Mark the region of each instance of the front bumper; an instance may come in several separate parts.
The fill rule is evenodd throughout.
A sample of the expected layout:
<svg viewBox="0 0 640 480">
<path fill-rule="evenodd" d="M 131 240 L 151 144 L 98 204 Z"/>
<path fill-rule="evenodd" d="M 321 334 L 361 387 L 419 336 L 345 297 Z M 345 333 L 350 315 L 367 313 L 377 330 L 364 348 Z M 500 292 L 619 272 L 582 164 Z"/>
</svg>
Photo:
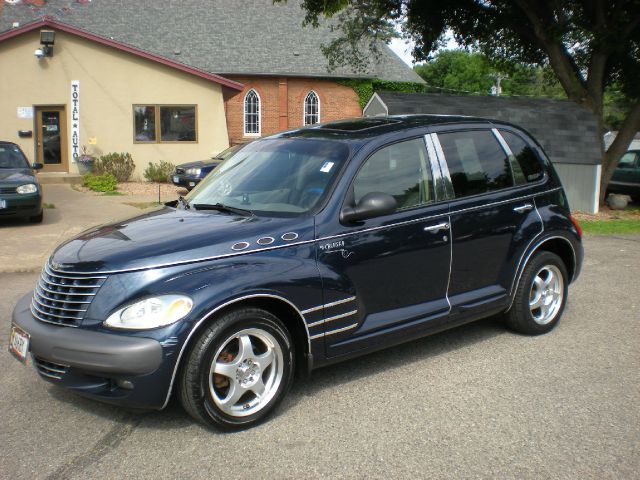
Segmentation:
<svg viewBox="0 0 640 480">
<path fill-rule="evenodd" d="M 161 408 L 165 401 L 169 387 L 173 362 L 166 362 L 162 345 L 154 339 L 137 337 L 48 324 L 35 319 L 30 312 L 31 293 L 20 299 L 13 312 L 12 322 L 30 335 L 29 348 L 33 364 L 40 376 L 46 380 L 95 399 L 119 405 L 138 408 Z"/>
<path fill-rule="evenodd" d="M 0 218 L 12 218 L 38 216 L 42 211 L 42 196 L 40 192 L 36 192 L 38 193 L 19 195 L 21 194 L 10 194 L 0 195 L 0 200 L 4 200 L 6 203 L 6 208 L 0 208 Z"/>
<path fill-rule="evenodd" d="M 201 177 L 197 177 L 184 174 L 178 174 L 174 173 L 172 176 L 172 183 L 177 186 L 181 186 L 190 189 L 194 188 L 202 179 Z"/>
</svg>

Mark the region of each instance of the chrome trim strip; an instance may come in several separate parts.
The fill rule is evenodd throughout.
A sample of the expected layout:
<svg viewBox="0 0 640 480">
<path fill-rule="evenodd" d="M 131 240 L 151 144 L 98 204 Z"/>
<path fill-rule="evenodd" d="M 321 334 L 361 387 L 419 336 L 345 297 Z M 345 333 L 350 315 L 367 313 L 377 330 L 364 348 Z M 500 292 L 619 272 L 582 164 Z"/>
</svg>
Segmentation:
<svg viewBox="0 0 640 480">
<path fill-rule="evenodd" d="M 431 170 L 433 179 L 433 184 L 435 196 L 435 201 L 441 201 L 446 199 L 446 192 L 444 188 L 444 180 L 432 139 L 430 134 L 426 134 L 424 137 Z M 443 191 L 439 191 L 441 187 Z"/>
<path fill-rule="evenodd" d="M 224 303 L 216 307 L 199 320 L 191 330 L 185 341 L 183 343 L 177 358 L 176 362 L 169 386 L 166 398 L 164 403 L 159 409 L 164 409 L 168 404 L 179 366 L 183 355 L 188 344 L 194 334 L 203 323 L 210 317 L 222 309 L 230 305 L 252 298 L 272 298 L 283 301 L 292 307 L 299 315 L 305 327 L 307 336 L 308 350 L 309 354 L 311 351 L 311 345 L 309 331 L 304 316 L 295 304 L 283 297 L 271 294 L 253 294 L 237 298 Z"/>
<path fill-rule="evenodd" d="M 345 327 L 341 328 L 315 335 L 311 337 L 310 336 L 310 340 L 314 340 L 319 338 L 328 336 L 343 332 L 354 328 L 358 326 L 358 323 L 356 323 Z"/>
<path fill-rule="evenodd" d="M 560 190 L 563 187 L 557 187 L 555 188 L 538 193 L 531 193 L 527 195 L 522 196 L 499 201 L 462 209 L 451 211 L 449 215 L 453 215 L 486 208 L 505 204 L 515 202 L 526 199 L 529 199 Z"/>
<path fill-rule="evenodd" d="M 79 280 L 102 279 L 106 279 L 108 276 L 76 276 L 60 275 L 56 272 L 69 273 L 75 273 L 73 272 L 65 272 L 61 270 L 54 270 L 49 264 L 49 260 L 45 264 L 45 272 L 51 276 L 56 276 L 60 278 L 70 279 L 75 280 Z M 87 275 L 92 275 L 95 273 L 103 273 L 101 272 L 87 272 Z"/>
<path fill-rule="evenodd" d="M 430 134 L 435 148 L 438 159 L 439 165 L 442 172 L 442 175 L 445 180 L 445 192 L 447 196 L 452 199 L 455 198 L 455 193 L 451 184 L 451 178 L 450 174 L 444 153 L 437 134 L 435 133 Z"/>
<path fill-rule="evenodd" d="M 58 292 L 51 290 L 48 289 L 44 286 L 39 283 L 42 281 L 42 277 L 38 282 L 37 286 L 41 288 L 43 291 L 54 294 L 69 296 L 94 296 L 97 294 L 95 293 L 78 293 L 62 292 Z"/>
<path fill-rule="evenodd" d="M 32 307 L 30 310 L 32 314 L 36 319 L 45 323 L 61 326 L 74 328 L 78 328 L 79 325 L 72 324 L 68 323 L 55 322 L 48 320 L 44 319 L 37 314 Z"/>
<path fill-rule="evenodd" d="M 54 302 L 63 303 L 84 304 L 89 304 L 92 302 L 90 301 L 81 301 L 73 300 L 69 299 L 65 301 L 58 299 L 51 298 L 44 294 L 45 292 L 41 292 L 37 289 L 41 288 L 39 284 L 36 284 L 36 288 L 35 292 L 41 297 L 47 300 Z"/>
<path fill-rule="evenodd" d="M 58 368 L 45 365 L 41 361 L 34 358 L 34 363 L 40 368 L 53 372 L 60 374 L 65 374 L 66 372 L 66 368 L 68 368 L 68 366 L 47 362 L 45 363 L 49 363 L 52 365 L 57 365 Z"/>
<path fill-rule="evenodd" d="M 447 315 L 451 313 L 452 307 L 449 296 L 450 282 L 452 274 L 453 250 L 453 231 L 451 223 L 451 218 L 449 215 L 448 219 L 449 223 L 449 238 L 450 254 L 449 269 L 447 285 L 446 289 L 445 296 L 448 306 L 448 310 Z"/>
<path fill-rule="evenodd" d="M 341 314 L 326 318 L 325 319 L 314 322 L 308 325 L 309 328 L 323 324 L 339 319 L 354 315 L 358 312 L 358 310 L 354 310 L 349 312 Z"/>
<path fill-rule="evenodd" d="M 507 143 L 497 128 L 492 128 L 491 130 L 497 140 L 500 144 L 503 149 L 508 156 L 509 157 L 514 157 L 514 155 L 512 151 Z"/>
<path fill-rule="evenodd" d="M 38 373 L 38 374 L 51 378 L 55 379 L 60 380 L 62 379 L 62 375 L 56 375 L 51 373 L 45 372 L 43 370 L 44 367 L 40 367 L 36 366 L 36 370 Z"/>
<path fill-rule="evenodd" d="M 59 286 L 65 288 L 91 288 L 96 289 L 100 287 L 102 285 L 68 285 L 62 284 L 47 280 L 47 284 L 52 285 Z M 59 292 L 62 293 L 66 293 L 64 292 Z"/>
<path fill-rule="evenodd" d="M 54 317 L 56 318 L 73 320 L 78 322 L 82 320 L 82 317 L 74 317 L 62 315 L 51 313 L 46 312 L 37 307 L 35 300 L 32 300 L 32 307 L 40 313 L 40 314 Z"/>
<path fill-rule="evenodd" d="M 326 304 L 304 310 L 300 313 L 304 314 L 302 315 L 326 308 L 328 308 L 345 303 L 347 303 L 355 300 L 357 298 L 354 296 L 341 300 L 336 301 Z"/>
</svg>

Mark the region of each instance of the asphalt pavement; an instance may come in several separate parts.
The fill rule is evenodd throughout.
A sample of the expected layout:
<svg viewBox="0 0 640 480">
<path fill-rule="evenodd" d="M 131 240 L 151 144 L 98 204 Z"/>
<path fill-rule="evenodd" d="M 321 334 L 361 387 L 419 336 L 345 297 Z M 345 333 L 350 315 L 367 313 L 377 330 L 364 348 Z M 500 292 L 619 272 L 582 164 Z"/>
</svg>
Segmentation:
<svg viewBox="0 0 640 480">
<path fill-rule="evenodd" d="M 136 413 L 86 400 L 42 381 L 31 367 L 22 365 L 6 352 L 11 311 L 18 298 L 31 289 L 37 280 L 37 273 L 0 273 L 0 455 L 0 478 L 22 479 L 217 478 L 227 480 L 239 478 L 522 478 L 601 479 L 640 478 L 640 321 L 638 283 L 640 276 L 640 236 L 586 238 L 584 271 L 577 283 L 571 286 L 569 304 L 558 327 L 547 336 L 527 337 L 505 331 L 496 319 L 486 320 L 314 372 L 310 379 L 298 380 L 276 416 L 261 426 L 244 432 L 225 434 L 195 424 L 175 402 L 162 412 Z"/>
</svg>

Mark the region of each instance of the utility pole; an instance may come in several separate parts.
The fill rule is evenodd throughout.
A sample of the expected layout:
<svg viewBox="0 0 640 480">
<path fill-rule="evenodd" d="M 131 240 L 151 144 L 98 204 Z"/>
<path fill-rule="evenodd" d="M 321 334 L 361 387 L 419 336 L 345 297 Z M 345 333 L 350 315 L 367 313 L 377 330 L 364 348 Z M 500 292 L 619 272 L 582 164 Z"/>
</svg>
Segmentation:
<svg viewBox="0 0 640 480">
<path fill-rule="evenodd" d="M 493 79 L 494 77 L 495 84 L 491 87 L 490 94 L 493 96 L 500 96 L 502 92 L 501 83 L 502 79 L 508 79 L 509 77 L 500 73 L 495 73 L 497 74 L 490 75 Z"/>
</svg>

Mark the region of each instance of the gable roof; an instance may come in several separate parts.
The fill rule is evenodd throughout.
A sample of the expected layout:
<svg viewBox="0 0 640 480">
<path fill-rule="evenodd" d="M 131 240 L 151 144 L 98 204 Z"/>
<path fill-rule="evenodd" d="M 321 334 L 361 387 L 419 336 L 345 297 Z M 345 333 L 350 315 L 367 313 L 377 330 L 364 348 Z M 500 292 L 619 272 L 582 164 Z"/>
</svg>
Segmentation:
<svg viewBox="0 0 640 480">
<path fill-rule="evenodd" d="M 525 97 L 464 96 L 433 94 L 386 92 L 376 92 L 363 111 L 367 117 L 368 106 L 375 106 L 378 99 L 386 108 L 387 115 L 423 114 L 465 115 L 499 120 L 515 124 L 530 132 L 541 144 L 553 163 L 584 164 L 596 165 L 601 163 L 600 148 L 597 139 L 598 126 L 596 117 L 589 111 L 572 101 Z"/>
<path fill-rule="evenodd" d="M 214 82 L 234 90 L 242 90 L 243 86 L 241 83 L 233 81 L 216 74 L 211 74 L 159 56 L 141 50 L 118 42 L 56 21 L 49 17 L 45 16 L 40 20 L 0 33 L 0 42 L 25 33 L 45 27 L 52 28 L 94 41 L 98 43 L 118 49 L 149 60 L 154 61 L 185 72 Z"/>
<path fill-rule="evenodd" d="M 212 1 L 188 0 L 163 2 L 155 0 L 94 0 L 90 1 L 48 0 L 43 8 L 25 4 L 5 4 L 0 23 L 0 32 L 11 30 L 13 22 L 29 23 L 48 15 L 60 24 L 64 24 L 204 72 L 220 74 L 307 76 L 329 78 L 377 78 L 393 81 L 424 82 L 421 78 L 384 44 L 379 60 L 373 61 L 363 74 L 346 67 L 328 73 L 326 60 L 319 46 L 336 37 L 339 32 L 332 32 L 329 22 L 323 21 L 319 28 L 301 27 L 304 16 L 299 0 L 292 0 L 274 5 L 272 0 L 218 0 Z"/>
</svg>

